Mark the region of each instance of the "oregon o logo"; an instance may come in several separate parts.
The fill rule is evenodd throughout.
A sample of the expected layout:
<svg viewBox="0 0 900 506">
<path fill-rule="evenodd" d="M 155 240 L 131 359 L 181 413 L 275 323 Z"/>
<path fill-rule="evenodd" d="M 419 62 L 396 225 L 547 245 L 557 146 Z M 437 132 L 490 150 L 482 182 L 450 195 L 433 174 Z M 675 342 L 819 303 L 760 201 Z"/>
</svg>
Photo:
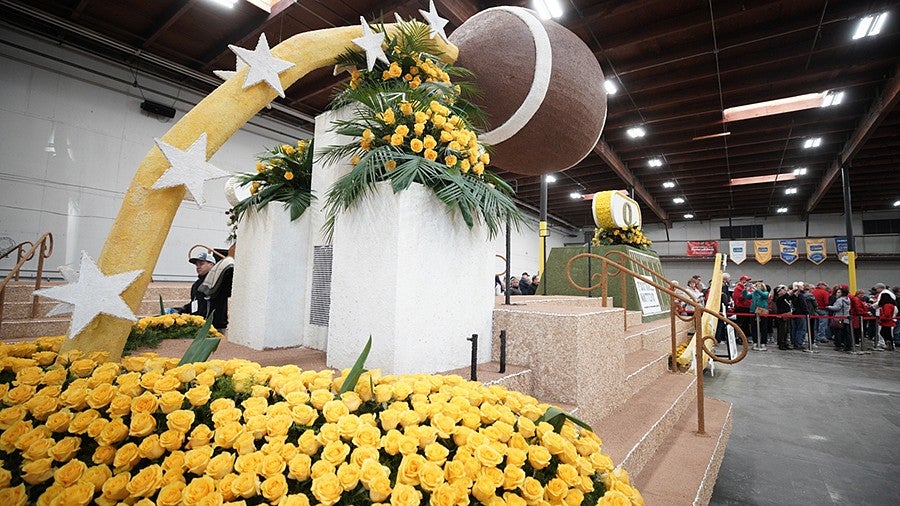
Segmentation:
<svg viewBox="0 0 900 506">
<path fill-rule="evenodd" d="M 594 220 L 598 228 L 625 228 L 631 226 L 640 227 L 642 223 L 640 207 L 636 201 L 617 191 L 603 191 L 595 194 L 593 200 Z"/>
</svg>

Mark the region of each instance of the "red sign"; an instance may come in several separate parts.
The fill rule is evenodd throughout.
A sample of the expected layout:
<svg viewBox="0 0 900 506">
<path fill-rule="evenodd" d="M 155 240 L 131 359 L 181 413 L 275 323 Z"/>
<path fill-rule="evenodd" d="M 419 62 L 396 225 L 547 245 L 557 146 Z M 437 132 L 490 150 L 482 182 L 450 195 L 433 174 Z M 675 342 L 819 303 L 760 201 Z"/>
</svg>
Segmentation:
<svg viewBox="0 0 900 506">
<path fill-rule="evenodd" d="M 718 251 L 718 241 L 687 241 L 687 256 L 696 257 L 713 257 Z"/>
</svg>

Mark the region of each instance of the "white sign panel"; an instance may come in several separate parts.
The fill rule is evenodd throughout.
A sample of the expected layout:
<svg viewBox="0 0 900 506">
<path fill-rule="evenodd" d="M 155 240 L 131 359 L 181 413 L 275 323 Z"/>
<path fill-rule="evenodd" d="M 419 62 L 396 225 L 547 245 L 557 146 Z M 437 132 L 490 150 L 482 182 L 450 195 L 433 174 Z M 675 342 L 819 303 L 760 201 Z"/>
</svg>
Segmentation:
<svg viewBox="0 0 900 506">
<path fill-rule="evenodd" d="M 730 241 L 729 246 L 730 255 L 735 264 L 739 265 L 747 259 L 746 252 L 746 241 Z"/>
<path fill-rule="evenodd" d="M 661 306 L 656 287 L 654 287 L 634 277 L 636 291 L 642 310 L 643 315 L 647 316 L 659 314 L 664 312 Z"/>
</svg>

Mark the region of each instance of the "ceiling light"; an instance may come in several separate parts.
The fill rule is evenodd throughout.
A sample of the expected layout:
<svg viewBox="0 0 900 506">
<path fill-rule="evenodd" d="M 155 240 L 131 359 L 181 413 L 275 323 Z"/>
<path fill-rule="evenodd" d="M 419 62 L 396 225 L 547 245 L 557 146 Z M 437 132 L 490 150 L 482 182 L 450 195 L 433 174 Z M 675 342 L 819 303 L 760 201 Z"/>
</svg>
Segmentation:
<svg viewBox="0 0 900 506">
<path fill-rule="evenodd" d="M 893 207 L 900 207 L 900 200 L 898 200 L 893 203 Z"/>
<path fill-rule="evenodd" d="M 613 80 L 610 79 L 606 79 L 604 83 L 604 87 L 608 95 L 614 95 L 618 92 L 618 87 Z"/>
<path fill-rule="evenodd" d="M 675 183 L 671 181 L 666 181 L 665 183 L 664 181 L 662 186 L 665 188 L 673 188 L 675 187 Z"/>
<path fill-rule="evenodd" d="M 730 181 L 729 186 L 736 186 L 756 184 L 766 183 L 770 183 L 778 181 L 787 181 L 797 179 L 797 176 L 792 174 L 771 174 L 769 175 L 740 178 L 735 178 Z"/>
<path fill-rule="evenodd" d="M 658 167 L 662 166 L 662 160 L 658 158 L 653 158 L 648 161 L 648 165 L 651 167 Z"/>
<path fill-rule="evenodd" d="M 795 176 L 799 176 L 806 175 L 807 173 L 807 168 L 805 167 L 798 167 L 800 168 L 795 168 L 791 173 Z"/>
<path fill-rule="evenodd" d="M 627 135 L 632 138 L 636 138 L 645 137 L 646 133 L 645 129 L 641 127 L 633 127 L 626 130 Z"/>
<path fill-rule="evenodd" d="M 797 193 L 797 188 L 795 187 L 790 187 L 785 189 L 785 194 L 791 195 Z"/>
<path fill-rule="evenodd" d="M 685 219 L 690 219 L 694 218 L 694 215 L 689 213 L 683 215 Z"/>
<path fill-rule="evenodd" d="M 552 18 L 560 18 L 563 14 L 563 10 L 559 0 L 534 0 L 533 5 L 538 14 L 541 19 L 548 20 Z"/>
<path fill-rule="evenodd" d="M 228 8 L 233 8 L 235 4 L 236 4 L 238 0 L 212 0 L 212 2 Z"/>
<path fill-rule="evenodd" d="M 858 23 L 852 38 L 854 40 L 864 37 L 877 35 L 881 30 L 886 20 L 888 14 L 887 12 L 883 12 L 875 16 L 871 15 L 863 17 Z"/>
<path fill-rule="evenodd" d="M 820 146 L 822 141 L 823 140 L 819 137 L 815 137 L 811 138 L 807 138 L 804 142 L 803 147 L 808 149 L 811 148 L 815 148 Z"/>
<path fill-rule="evenodd" d="M 573 199 L 582 199 L 584 195 L 578 192 L 572 192 L 568 195 Z"/>
<path fill-rule="evenodd" d="M 557 181 L 557 179 L 555 175 L 551 174 L 546 174 L 545 177 L 546 182 L 549 183 L 553 183 Z"/>
<path fill-rule="evenodd" d="M 826 92 L 812 93 L 785 98 L 761 102 L 740 106 L 728 108 L 723 110 L 723 121 L 729 122 L 791 112 L 807 109 L 820 107 L 825 96 Z"/>
<path fill-rule="evenodd" d="M 827 92 L 823 100 L 821 107 L 828 107 L 838 105 L 842 102 L 845 94 L 843 90 L 838 92 Z"/>
<path fill-rule="evenodd" d="M 685 202 L 685 199 L 680 197 L 677 197 L 672 199 L 675 204 L 681 204 Z"/>
<path fill-rule="evenodd" d="M 781 207 L 777 209 L 777 213 L 786 213 L 788 212 L 788 208 L 786 207 Z"/>
</svg>

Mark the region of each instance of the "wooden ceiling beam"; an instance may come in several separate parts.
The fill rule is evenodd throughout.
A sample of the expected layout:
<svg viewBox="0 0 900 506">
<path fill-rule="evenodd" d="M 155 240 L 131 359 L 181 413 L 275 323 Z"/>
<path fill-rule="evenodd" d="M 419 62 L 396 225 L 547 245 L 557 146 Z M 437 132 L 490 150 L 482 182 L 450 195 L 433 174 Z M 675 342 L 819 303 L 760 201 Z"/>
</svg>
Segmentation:
<svg viewBox="0 0 900 506">
<path fill-rule="evenodd" d="M 852 161 L 855 156 L 882 121 L 890 114 L 900 98 L 900 64 L 894 66 L 893 78 L 888 81 L 880 95 L 874 100 L 869 110 L 861 120 L 857 128 L 846 142 L 838 155 L 829 168 L 815 192 L 806 205 L 803 213 L 804 218 L 812 213 L 821 200 L 840 175 L 842 166 Z"/>
<path fill-rule="evenodd" d="M 474 0 L 470 1 L 466 0 L 436 0 L 435 3 L 438 13 L 443 17 L 447 18 L 453 25 L 458 26 L 478 12 L 478 6 L 474 4 Z"/>
<path fill-rule="evenodd" d="M 80 0 L 78 4 L 73 11 L 71 15 L 71 19 L 76 21 L 80 19 L 83 13 L 90 1 L 91 0 Z"/>
<path fill-rule="evenodd" d="M 594 151 L 625 183 L 634 188 L 635 194 L 664 222 L 669 223 L 668 215 L 656 201 L 650 193 L 628 168 L 604 140 L 601 139 L 594 148 Z"/>
<path fill-rule="evenodd" d="M 273 5 L 271 10 L 262 22 L 253 22 L 243 26 L 231 34 L 228 35 L 221 44 L 215 44 L 216 48 L 200 57 L 200 61 L 204 62 L 202 69 L 204 71 L 209 71 L 218 60 L 226 55 L 231 54 L 231 50 L 227 46 L 231 44 L 243 47 L 248 46 L 248 41 L 254 36 L 264 31 L 270 26 L 279 20 L 296 6 L 297 2 L 294 0 L 281 0 Z"/>
<path fill-rule="evenodd" d="M 154 41 L 183 16 L 194 4 L 196 0 L 178 0 L 170 5 L 150 29 L 145 36 L 141 48 L 145 49 L 152 45 Z"/>
</svg>

